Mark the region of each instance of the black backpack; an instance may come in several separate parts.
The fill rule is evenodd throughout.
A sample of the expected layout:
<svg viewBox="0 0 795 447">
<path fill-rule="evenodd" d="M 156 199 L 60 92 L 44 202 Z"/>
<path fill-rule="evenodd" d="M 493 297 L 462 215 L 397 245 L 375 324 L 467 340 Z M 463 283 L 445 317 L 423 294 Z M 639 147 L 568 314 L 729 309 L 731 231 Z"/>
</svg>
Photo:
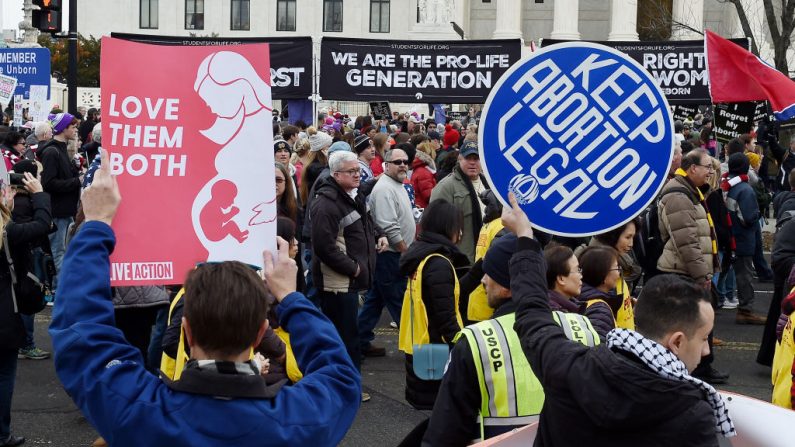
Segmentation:
<svg viewBox="0 0 795 447">
<path fill-rule="evenodd" d="M 659 227 L 659 206 L 662 198 L 667 194 L 678 192 L 690 195 L 690 190 L 684 187 L 673 187 L 663 192 L 640 215 L 644 231 L 641 241 L 643 245 L 643 255 L 640 260 L 641 267 L 647 272 L 657 272 L 657 262 L 664 250 L 664 242 Z"/>
</svg>

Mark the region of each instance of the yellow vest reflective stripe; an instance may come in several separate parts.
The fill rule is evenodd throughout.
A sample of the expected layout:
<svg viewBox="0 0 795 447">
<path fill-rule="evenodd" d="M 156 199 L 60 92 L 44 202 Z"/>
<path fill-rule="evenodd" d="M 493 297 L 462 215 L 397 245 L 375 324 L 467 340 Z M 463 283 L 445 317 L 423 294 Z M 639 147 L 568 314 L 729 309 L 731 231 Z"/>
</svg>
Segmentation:
<svg viewBox="0 0 795 447">
<path fill-rule="evenodd" d="M 597 346 L 600 342 L 600 338 L 598 334 L 587 317 L 574 313 L 567 313 L 556 311 L 551 314 L 556 323 L 561 326 L 567 338 L 587 346 Z"/>
<path fill-rule="evenodd" d="M 522 350 L 519 338 L 513 328 L 516 314 L 512 313 L 494 319 L 488 320 L 466 327 L 462 332 L 468 342 L 477 374 L 481 395 L 481 438 L 486 426 L 508 426 L 514 428 L 523 426 L 535 421 L 543 408 L 544 397 L 543 388 L 531 368 Z M 577 314 L 569 314 L 557 311 L 552 314 L 556 322 L 563 327 L 567 337 L 571 334 L 577 334 L 575 340 L 585 345 L 594 346 L 599 344 L 599 337 L 587 317 Z"/>
<path fill-rule="evenodd" d="M 792 407 L 791 395 L 793 358 L 795 357 L 795 341 L 793 331 L 793 315 L 791 315 L 783 330 L 781 342 L 777 343 L 776 345 L 772 369 L 772 382 L 773 386 L 772 401 L 773 404 L 781 407 L 791 409 Z"/>
<path fill-rule="evenodd" d="M 467 316 L 470 321 L 483 321 L 491 318 L 495 310 L 488 305 L 484 286 L 481 284 L 470 294 L 467 306 Z M 504 228 L 500 219 L 495 219 L 484 225 L 480 231 L 478 240 L 475 249 L 475 261 L 482 259 L 496 236 L 500 231 Z"/>
<path fill-rule="evenodd" d="M 430 258 L 436 256 L 443 258 L 449 262 L 454 275 L 454 293 L 455 315 L 459 327 L 463 327 L 463 322 L 459 310 L 459 281 L 454 267 L 451 261 L 441 254 L 433 253 L 421 261 L 417 269 L 409 278 L 403 300 L 401 312 L 399 334 L 399 350 L 409 354 L 413 354 L 413 344 L 430 344 L 427 313 L 422 297 L 422 273 L 425 265 Z M 443 340 L 448 343 L 454 340 Z M 415 314 L 411 315 L 412 307 Z"/>
</svg>

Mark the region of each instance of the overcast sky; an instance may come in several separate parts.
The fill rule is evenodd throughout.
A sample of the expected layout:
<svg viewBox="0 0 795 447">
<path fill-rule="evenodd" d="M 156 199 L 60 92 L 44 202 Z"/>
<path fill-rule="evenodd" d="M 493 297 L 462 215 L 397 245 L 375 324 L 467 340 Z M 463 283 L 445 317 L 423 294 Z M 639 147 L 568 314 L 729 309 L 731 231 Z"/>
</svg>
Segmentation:
<svg viewBox="0 0 795 447">
<path fill-rule="evenodd" d="M 2 29 L 18 29 L 18 23 L 22 20 L 23 16 L 22 8 L 23 4 L 23 0 L 0 0 L 0 4 L 2 4 Z M 62 25 L 65 30 L 68 29 L 68 0 L 63 0 L 63 6 Z"/>
</svg>

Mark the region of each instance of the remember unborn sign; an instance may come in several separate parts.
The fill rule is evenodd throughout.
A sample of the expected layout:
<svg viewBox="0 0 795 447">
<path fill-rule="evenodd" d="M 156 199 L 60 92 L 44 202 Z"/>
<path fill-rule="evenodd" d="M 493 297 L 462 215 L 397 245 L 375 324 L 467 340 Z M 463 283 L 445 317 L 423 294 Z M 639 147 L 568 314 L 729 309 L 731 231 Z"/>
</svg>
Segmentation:
<svg viewBox="0 0 795 447">
<path fill-rule="evenodd" d="M 541 49 L 514 65 L 499 81 L 489 96 L 481 118 L 480 149 L 486 175 L 503 202 L 507 203 L 507 193 L 512 191 L 535 227 L 553 234 L 568 236 L 592 235 L 618 227 L 640 213 L 651 201 L 665 182 L 673 153 L 673 127 L 667 102 L 654 79 L 635 61 L 617 50 L 591 43 L 565 43 Z"/>
<path fill-rule="evenodd" d="M 267 44 L 228 46 L 173 46 L 151 45 L 103 37 L 101 60 L 103 145 L 110 153 L 111 170 L 117 177 L 123 200 L 113 225 L 118 243 L 111 258 L 112 285 L 180 284 L 193 266 L 198 262 L 234 260 L 261 267 L 263 249 L 275 250 L 275 182 L 272 143 L 272 107 Z M 157 67 L 151 70 L 130 70 L 130 66 Z"/>
</svg>

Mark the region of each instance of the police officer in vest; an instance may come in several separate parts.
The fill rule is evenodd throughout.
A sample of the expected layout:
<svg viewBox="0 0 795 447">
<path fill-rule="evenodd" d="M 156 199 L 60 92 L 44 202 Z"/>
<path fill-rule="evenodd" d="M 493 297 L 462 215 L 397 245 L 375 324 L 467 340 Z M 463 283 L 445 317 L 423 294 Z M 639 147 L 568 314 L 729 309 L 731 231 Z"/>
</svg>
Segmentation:
<svg viewBox="0 0 795 447">
<path fill-rule="evenodd" d="M 484 276 L 482 281 L 485 287 L 489 306 L 495 309 L 493 318 L 467 327 L 460 333 L 450 358 L 422 445 L 427 446 L 465 446 L 475 441 L 493 437 L 536 421 L 544 403 L 543 390 L 521 349 L 519 338 L 513 329 L 516 305 L 511 299 L 509 266 L 511 257 L 516 250 L 516 235 L 509 234 L 494 241 L 483 259 Z M 554 312 L 554 317 L 570 338 L 591 346 L 599 344 L 599 337 L 586 317 L 571 313 Z"/>
</svg>

